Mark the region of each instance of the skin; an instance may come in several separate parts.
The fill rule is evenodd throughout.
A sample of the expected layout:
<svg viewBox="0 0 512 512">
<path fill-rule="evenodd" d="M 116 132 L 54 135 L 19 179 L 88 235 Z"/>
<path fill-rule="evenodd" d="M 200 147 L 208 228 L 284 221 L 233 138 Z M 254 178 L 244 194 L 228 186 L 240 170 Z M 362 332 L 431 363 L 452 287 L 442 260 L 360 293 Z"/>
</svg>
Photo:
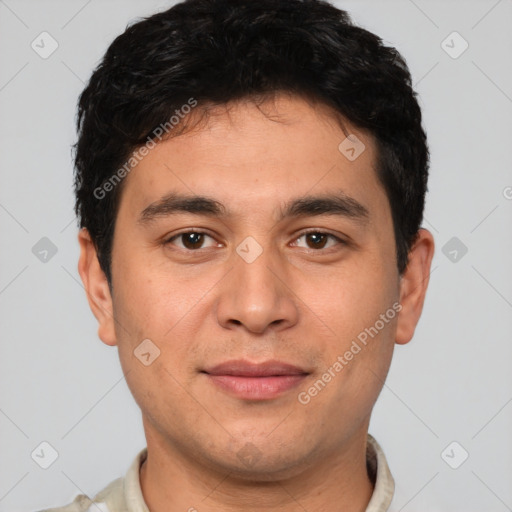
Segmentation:
<svg viewBox="0 0 512 512">
<path fill-rule="evenodd" d="M 128 385 L 141 409 L 149 454 L 140 472 L 143 495 L 151 511 L 320 511 L 329 510 L 364 511 L 373 491 L 365 463 L 366 439 L 371 412 L 387 374 L 395 344 L 405 344 L 411 340 L 424 303 L 434 246 L 432 234 L 421 228 L 404 274 L 398 275 L 390 205 L 375 172 L 375 146 L 371 136 L 345 122 L 345 126 L 367 146 L 358 158 L 350 162 L 337 148 L 346 137 L 329 108 L 291 95 L 280 94 L 257 107 L 249 100 L 215 108 L 210 117 L 191 131 L 159 143 L 126 177 L 115 228 L 112 258 L 113 290 L 111 294 L 87 230 L 81 229 L 79 270 L 93 312 L 99 322 L 98 336 L 107 345 L 117 346 Z M 201 369 L 233 358 L 256 362 L 279 359 L 310 371 L 300 386 L 269 400 L 251 401 L 232 396 L 213 385 Z M 369 212 L 365 221 L 331 214 L 278 218 L 285 204 L 302 196 L 328 194 L 338 190 L 360 202 Z M 143 224 L 137 219 L 145 207 L 171 192 L 212 197 L 224 205 L 228 213 L 221 218 L 180 212 Z M 403 309 L 306 405 L 297 401 L 298 393 L 310 388 L 365 329 L 374 324 L 396 302 Z M 160 349 L 160 356 L 146 367 L 133 354 L 143 339 L 149 339 Z M 255 239 L 263 251 L 256 260 L 248 264 L 235 250 L 248 235 Z M 181 236 L 166 244 L 171 236 L 192 230 L 207 233 L 197 250 Z M 346 244 L 327 236 L 325 247 L 303 233 L 307 229 L 336 236 Z M 258 455 L 250 465 L 236 455 L 246 444 Z"/>
</svg>

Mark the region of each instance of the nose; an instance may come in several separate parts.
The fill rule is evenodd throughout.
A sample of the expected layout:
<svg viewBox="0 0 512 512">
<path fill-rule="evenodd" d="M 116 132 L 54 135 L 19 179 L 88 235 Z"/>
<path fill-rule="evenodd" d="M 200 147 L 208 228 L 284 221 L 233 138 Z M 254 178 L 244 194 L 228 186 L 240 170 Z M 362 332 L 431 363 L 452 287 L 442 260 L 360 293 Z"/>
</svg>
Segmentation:
<svg viewBox="0 0 512 512">
<path fill-rule="evenodd" d="M 280 262 L 278 256 L 271 254 L 271 249 L 266 249 L 254 261 L 248 262 L 237 253 L 233 254 L 233 267 L 219 292 L 216 310 L 218 323 L 223 327 L 228 329 L 241 328 L 253 333 L 262 334 L 269 330 L 280 331 L 290 327 L 297 323 L 298 319 L 297 301 L 292 289 L 290 279 L 284 262 Z"/>
</svg>

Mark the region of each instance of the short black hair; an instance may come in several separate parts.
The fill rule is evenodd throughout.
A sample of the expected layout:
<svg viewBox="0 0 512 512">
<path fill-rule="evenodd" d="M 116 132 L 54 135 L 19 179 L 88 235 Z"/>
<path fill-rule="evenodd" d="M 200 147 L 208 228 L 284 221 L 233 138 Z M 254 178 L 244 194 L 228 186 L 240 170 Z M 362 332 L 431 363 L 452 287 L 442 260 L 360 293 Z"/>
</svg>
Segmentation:
<svg viewBox="0 0 512 512">
<path fill-rule="evenodd" d="M 428 174 L 429 154 L 419 106 L 406 62 L 395 48 L 384 45 L 381 38 L 353 23 L 348 13 L 320 0 L 186 0 L 164 11 L 136 21 L 112 42 L 79 98 L 77 118 L 78 140 L 74 146 L 76 210 L 79 226 L 87 228 L 95 245 L 102 270 L 111 286 L 111 256 L 115 222 L 130 154 L 162 132 L 163 125 L 174 127 L 169 121 L 173 116 L 181 122 L 184 105 L 222 105 L 234 100 L 260 98 L 282 91 L 310 97 L 327 105 L 355 126 L 366 130 L 372 135 L 377 147 L 377 175 L 386 192 L 390 204 L 395 234 L 397 266 L 400 274 L 406 269 L 409 251 L 416 238 L 422 221 Z M 179 130 L 166 130 L 172 137 L 180 134 Z"/>
</svg>

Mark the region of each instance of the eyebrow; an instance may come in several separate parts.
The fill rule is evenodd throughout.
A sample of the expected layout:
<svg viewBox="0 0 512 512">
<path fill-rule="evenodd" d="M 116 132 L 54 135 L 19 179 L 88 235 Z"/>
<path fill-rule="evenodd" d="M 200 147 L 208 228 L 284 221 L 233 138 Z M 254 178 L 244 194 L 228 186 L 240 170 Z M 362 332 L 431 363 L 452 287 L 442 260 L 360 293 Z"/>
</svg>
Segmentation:
<svg viewBox="0 0 512 512">
<path fill-rule="evenodd" d="M 335 215 L 351 219 L 361 224 L 367 223 L 369 216 L 369 210 L 357 200 L 340 191 L 336 193 L 300 197 L 287 202 L 280 210 L 280 221 L 286 218 L 327 215 Z M 188 213 L 219 218 L 229 216 L 229 212 L 222 203 L 210 197 L 205 196 L 187 195 L 176 193 L 170 193 L 145 208 L 140 214 L 137 222 L 142 225 L 148 224 L 159 218 L 163 218 L 180 213 Z"/>
</svg>

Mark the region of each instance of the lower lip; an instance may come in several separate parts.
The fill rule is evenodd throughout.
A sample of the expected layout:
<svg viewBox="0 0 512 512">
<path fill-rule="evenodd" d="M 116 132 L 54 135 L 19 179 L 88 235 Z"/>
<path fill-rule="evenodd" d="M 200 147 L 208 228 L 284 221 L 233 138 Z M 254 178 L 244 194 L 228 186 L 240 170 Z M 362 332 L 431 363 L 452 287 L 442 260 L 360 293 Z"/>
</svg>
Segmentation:
<svg viewBox="0 0 512 512">
<path fill-rule="evenodd" d="M 216 385 L 222 389 L 240 398 L 250 400 L 261 400 L 272 399 L 289 390 L 299 385 L 307 375 L 305 374 L 280 376 L 258 377 L 247 377 L 227 375 L 211 375 L 207 374 L 208 378 Z"/>
</svg>

